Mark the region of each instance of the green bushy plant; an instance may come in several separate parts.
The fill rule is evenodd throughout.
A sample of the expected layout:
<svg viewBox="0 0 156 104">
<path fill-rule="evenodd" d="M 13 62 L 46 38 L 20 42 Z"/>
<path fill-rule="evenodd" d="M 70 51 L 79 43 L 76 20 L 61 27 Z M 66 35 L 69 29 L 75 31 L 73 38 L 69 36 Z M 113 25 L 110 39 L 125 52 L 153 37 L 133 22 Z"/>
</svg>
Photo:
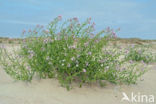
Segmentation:
<svg viewBox="0 0 156 104">
<path fill-rule="evenodd" d="M 40 76 L 40 78 L 57 78 L 63 87 L 64 86 L 70 90 L 72 82 L 77 82 L 81 87 L 83 83 L 89 83 L 99 81 L 101 84 L 103 79 L 104 80 L 114 83 L 119 83 L 124 82 L 129 83 L 135 83 L 140 76 L 145 72 L 145 70 L 141 70 L 136 67 L 135 63 L 124 66 L 127 61 L 128 60 L 120 59 L 120 57 L 124 53 L 119 52 L 115 49 L 105 49 L 108 45 L 109 40 L 113 39 L 116 35 L 112 29 L 108 28 L 95 34 L 95 28 L 94 30 L 95 23 L 91 23 L 91 18 L 87 19 L 84 23 L 80 23 L 77 18 L 73 18 L 66 21 L 62 23 L 61 20 L 61 16 L 59 16 L 50 23 L 46 29 L 42 26 L 38 25 L 34 30 L 30 30 L 26 33 L 25 29 L 23 32 L 28 37 L 24 37 L 23 43 L 20 48 L 20 49 L 10 54 L 3 47 L 3 52 L 4 54 L 1 60 L 3 60 L 2 65 L 6 72 L 14 78 L 20 80 L 31 81 L 34 75 L 36 74 Z"/>
<path fill-rule="evenodd" d="M 155 62 L 155 58 L 156 59 L 154 55 L 152 55 L 154 54 L 149 51 L 149 47 L 145 46 L 141 46 L 133 45 L 128 48 L 130 49 L 127 49 L 126 59 L 129 60 L 138 61 L 142 62 L 141 61 L 146 63 Z"/>
</svg>

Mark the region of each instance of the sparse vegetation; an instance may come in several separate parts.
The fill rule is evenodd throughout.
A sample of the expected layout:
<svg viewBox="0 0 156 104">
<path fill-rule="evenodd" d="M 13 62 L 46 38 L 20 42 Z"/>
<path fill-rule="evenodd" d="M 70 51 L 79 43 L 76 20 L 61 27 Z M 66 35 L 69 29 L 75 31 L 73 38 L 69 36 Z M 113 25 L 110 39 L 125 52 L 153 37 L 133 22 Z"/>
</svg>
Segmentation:
<svg viewBox="0 0 156 104">
<path fill-rule="evenodd" d="M 142 45 L 143 46 L 133 45 L 131 46 L 129 46 L 128 50 L 127 48 L 127 52 L 126 59 L 129 60 L 138 61 L 148 63 L 155 62 L 156 60 L 156 55 L 153 55 L 153 53 L 147 50 L 149 50 L 149 47 Z"/>
</svg>

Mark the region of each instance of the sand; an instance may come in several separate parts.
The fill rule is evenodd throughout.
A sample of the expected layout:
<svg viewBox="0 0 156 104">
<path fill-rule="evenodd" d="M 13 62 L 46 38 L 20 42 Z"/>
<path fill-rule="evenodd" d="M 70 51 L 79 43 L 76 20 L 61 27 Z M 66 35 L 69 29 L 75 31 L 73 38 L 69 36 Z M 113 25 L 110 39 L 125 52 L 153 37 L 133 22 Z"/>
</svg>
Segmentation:
<svg viewBox="0 0 156 104">
<path fill-rule="evenodd" d="M 117 85 L 109 84 L 105 87 L 104 88 L 98 87 L 100 86 L 96 84 L 90 85 L 86 85 L 81 88 L 75 87 L 71 90 L 67 92 L 66 88 L 61 87 L 57 80 L 55 79 L 45 79 L 39 80 L 38 78 L 34 78 L 32 82 L 28 83 L 20 81 L 16 81 L 14 80 L 2 70 L 1 66 L 0 69 L 0 104 L 148 104 L 146 103 L 131 103 L 127 101 L 121 101 L 122 97 L 123 97 L 122 92 L 125 92 L 129 97 L 133 91 L 137 96 L 138 93 L 148 95 L 152 95 L 156 97 L 156 63 L 154 64 L 148 65 L 148 66 L 150 70 L 146 73 L 145 73 L 141 79 L 143 79 L 141 82 L 141 80 L 135 85 L 129 85 L 131 86 L 125 85 Z M 156 104 L 156 100 L 155 103 L 151 104 Z"/>
</svg>

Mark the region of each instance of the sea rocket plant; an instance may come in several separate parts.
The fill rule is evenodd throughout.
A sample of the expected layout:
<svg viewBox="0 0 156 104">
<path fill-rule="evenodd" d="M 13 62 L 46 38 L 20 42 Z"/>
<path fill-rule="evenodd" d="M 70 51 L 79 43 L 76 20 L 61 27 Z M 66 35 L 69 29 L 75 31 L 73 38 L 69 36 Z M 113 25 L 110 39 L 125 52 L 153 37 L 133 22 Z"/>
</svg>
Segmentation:
<svg viewBox="0 0 156 104">
<path fill-rule="evenodd" d="M 81 23 L 76 17 L 68 20 L 62 23 L 62 16 L 58 16 L 48 25 L 46 29 L 43 26 L 37 25 L 35 29 L 28 32 L 26 35 L 29 35 L 23 40 L 25 40 L 21 46 L 21 48 L 18 53 L 22 56 L 20 60 L 22 59 L 22 61 L 17 60 L 12 60 L 8 55 L 8 60 L 13 63 L 8 67 L 7 61 L 3 60 L 3 64 L 4 68 L 8 74 L 10 74 L 13 78 L 21 80 L 26 80 L 31 81 L 34 75 L 36 74 L 40 76 L 40 78 L 52 78 L 54 77 L 58 79 L 62 86 L 64 86 L 68 89 L 71 89 L 72 82 L 76 81 L 80 86 L 84 83 L 89 83 L 97 81 L 106 80 L 113 83 L 119 83 L 123 82 L 130 83 L 135 83 L 138 77 L 140 77 L 146 70 L 136 70 L 134 65 L 127 66 L 123 66 L 127 68 L 123 68 L 122 65 L 124 65 L 127 60 L 119 60 L 120 55 L 126 53 L 118 53 L 117 50 L 111 49 L 113 50 L 104 50 L 103 48 L 107 46 L 109 41 L 116 37 L 116 33 L 109 27 L 105 30 L 95 33 L 95 22 L 91 23 L 91 18 L 88 18 L 85 22 Z M 26 31 L 26 30 L 22 31 L 25 35 Z M 16 70 L 14 70 L 15 66 L 17 66 Z"/>
</svg>

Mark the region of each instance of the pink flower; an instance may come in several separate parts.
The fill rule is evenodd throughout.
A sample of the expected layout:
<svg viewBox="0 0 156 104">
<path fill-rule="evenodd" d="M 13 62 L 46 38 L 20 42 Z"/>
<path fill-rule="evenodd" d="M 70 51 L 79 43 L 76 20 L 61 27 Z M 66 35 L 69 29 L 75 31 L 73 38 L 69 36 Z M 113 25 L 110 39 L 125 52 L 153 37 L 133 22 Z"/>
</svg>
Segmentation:
<svg viewBox="0 0 156 104">
<path fill-rule="evenodd" d="M 98 39 L 94 41 L 97 43 L 100 41 Z"/>
<path fill-rule="evenodd" d="M 72 19 L 69 19 L 70 22 L 72 22 Z"/>
<path fill-rule="evenodd" d="M 91 55 L 92 53 L 93 52 L 88 52 L 88 55 Z"/>
<path fill-rule="evenodd" d="M 126 55 L 129 51 L 127 50 L 125 51 Z"/>
<path fill-rule="evenodd" d="M 87 66 L 90 64 L 87 62 L 86 65 Z"/>
<path fill-rule="evenodd" d="M 140 69 L 143 71 L 146 69 L 144 68 Z"/>
<path fill-rule="evenodd" d="M 92 39 L 94 36 L 94 34 L 92 33 L 90 35 Z"/>
<path fill-rule="evenodd" d="M 42 26 L 41 24 L 41 28 L 44 28 L 43 24 Z"/>
<path fill-rule="evenodd" d="M 46 45 L 49 41 L 49 39 L 44 39 L 43 43 L 44 42 Z"/>
<path fill-rule="evenodd" d="M 132 60 L 129 61 L 132 65 L 133 61 Z"/>
<path fill-rule="evenodd" d="M 126 68 L 122 68 L 123 71 L 127 69 Z"/>
<path fill-rule="evenodd" d="M 110 32 L 110 27 L 107 27 L 106 30 L 108 32 Z"/>
<path fill-rule="evenodd" d="M 94 21 L 92 25 L 95 26 L 95 22 Z"/>
<path fill-rule="evenodd" d="M 71 67 L 71 65 L 69 63 L 67 67 Z"/>
<path fill-rule="evenodd" d="M 29 66 L 27 66 L 27 70 L 30 71 L 31 69 L 31 67 Z"/>
<path fill-rule="evenodd" d="M 113 31 L 112 32 L 113 37 L 117 37 L 116 33 Z"/>
<path fill-rule="evenodd" d="M 91 21 L 91 17 L 89 17 L 88 20 Z"/>
<path fill-rule="evenodd" d="M 86 71 L 86 69 L 83 69 L 84 74 Z"/>
<path fill-rule="evenodd" d="M 72 57 L 71 60 L 74 61 L 75 59 L 75 57 Z"/>
<path fill-rule="evenodd" d="M 1 44 L 0 47 L 0 48 L 4 49 L 5 47 L 5 46 Z"/>
<path fill-rule="evenodd" d="M 74 44 L 73 46 L 69 46 L 69 48 L 71 48 L 75 49 L 76 47 Z"/>
<path fill-rule="evenodd" d="M 33 53 L 29 53 L 31 54 L 27 57 L 30 59 L 36 55 Z"/>
<path fill-rule="evenodd" d="M 58 18 L 58 20 L 62 20 L 62 16 L 60 15 L 56 18 Z"/>
<path fill-rule="evenodd" d="M 81 57 L 79 56 L 81 55 L 77 55 L 77 58 Z"/>
<path fill-rule="evenodd" d="M 142 60 L 141 63 L 144 64 L 146 63 Z"/>
<path fill-rule="evenodd" d="M 38 25 L 37 23 L 36 27 L 40 27 L 39 23 Z"/>
<path fill-rule="evenodd" d="M 73 20 L 77 22 L 78 22 L 78 18 L 76 17 L 74 17 Z"/>
<path fill-rule="evenodd" d="M 48 31 L 47 29 L 43 31 L 47 34 L 49 33 L 49 30 Z"/>
<path fill-rule="evenodd" d="M 91 18 L 87 18 L 89 19 L 87 21 L 89 25 L 91 22 Z"/>
<path fill-rule="evenodd" d="M 131 48 L 134 48 L 135 45 L 133 44 L 132 43 Z"/>
<path fill-rule="evenodd" d="M 93 25 L 92 23 L 91 27 L 94 31 L 95 30 L 94 25 L 95 27 L 95 23 L 93 21 Z"/>
</svg>

